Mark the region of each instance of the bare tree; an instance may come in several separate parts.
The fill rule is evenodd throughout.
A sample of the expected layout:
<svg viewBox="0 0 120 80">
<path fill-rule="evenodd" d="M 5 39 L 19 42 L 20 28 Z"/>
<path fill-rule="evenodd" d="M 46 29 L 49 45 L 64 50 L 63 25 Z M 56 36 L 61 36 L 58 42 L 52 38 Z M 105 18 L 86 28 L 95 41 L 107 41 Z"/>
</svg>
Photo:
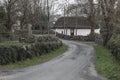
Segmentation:
<svg viewBox="0 0 120 80">
<path fill-rule="evenodd" d="M 99 0 L 99 2 L 101 9 L 103 19 L 102 17 L 103 22 L 102 20 L 103 25 L 101 26 L 103 26 L 101 32 L 103 36 L 104 42 L 104 44 L 105 46 L 110 39 L 112 35 L 114 26 L 114 22 L 115 16 L 114 18 L 115 14 L 115 4 L 117 0 Z"/>
<path fill-rule="evenodd" d="M 89 5 L 90 10 L 88 18 L 90 22 L 91 28 L 91 35 L 94 35 L 94 29 L 96 25 L 95 24 L 95 15 L 94 17 L 95 13 L 95 9 L 94 2 L 93 0 L 89 0 L 89 3 L 90 7 Z"/>
<path fill-rule="evenodd" d="M 13 21 L 15 8 L 15 2 L 16 4 L 17 0 L 4 0 L 4 6 L 6 10 L 7 15 L 6 13 L 7 17 L 6 26 L 10 31 L 11 29 L 11 27 L 14 22 L 13 23 L 14 19 Z"/>
</svg>

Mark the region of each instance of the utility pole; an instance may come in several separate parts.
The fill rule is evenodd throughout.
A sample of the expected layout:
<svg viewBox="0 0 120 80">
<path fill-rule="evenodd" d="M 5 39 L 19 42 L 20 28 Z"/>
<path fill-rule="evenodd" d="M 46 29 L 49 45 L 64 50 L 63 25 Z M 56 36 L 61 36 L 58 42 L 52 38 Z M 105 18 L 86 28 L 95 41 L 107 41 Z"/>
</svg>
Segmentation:
<svg viewBox="0 0 120 80">
<path fill-rule="evenodd" d="M 69 7 L 69 2 L 70 1 L 66 0 L 66 4 L 67 10 Z M 68 28 L 67 27 L 69 26 L 66 26 L 66 36 L 68 32 Z M 66 9 L 66 14 L 68 19 L 68 14 Z M 68 21 L 67 20 L 67 22 L 68 22 Z"/>
<path fill-rule="evenodd" d="M 64 7 L 64 35 L 65 33 L 65 5 Z"/>
<path fill-rule="evenodd" d="M 94 14 L 94 7 L 93 0 L 90 0 L 90 14 L 89 18 L 91 25 L 91 34 L 94 34 L 94 28 L 95 26 L 94 23 L 95 25 L 94 20 L 94 16 L 93 18 Z"/>
<path fill-rule="evenodd" d="M 49 0 L 47 0 L 47 10 L 48 22 L 48 36 L 50 36 L 50 31 L 49 33 L 50 27 L 49 25 L 51 24 L 49 24 L 50 20 L 50 15 L 49 4 Z"/>
<path fill-rule="evenodd" d="M 77 14 L 78 12 L 77 11 L 77 6 L 76 8 L 76 37 L 77 35 L 77 31 L 78 23 L 78 19 L 77 16 L 78 18 Z"/>
</svg>

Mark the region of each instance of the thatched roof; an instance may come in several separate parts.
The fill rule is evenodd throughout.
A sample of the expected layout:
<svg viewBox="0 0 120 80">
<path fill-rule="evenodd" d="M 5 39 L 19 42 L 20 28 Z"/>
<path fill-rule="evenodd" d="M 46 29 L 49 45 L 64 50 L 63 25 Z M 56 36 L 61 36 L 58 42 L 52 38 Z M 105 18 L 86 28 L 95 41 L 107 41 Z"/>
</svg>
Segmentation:
<svg viewBox="0 0 120 80">
<path fill-rule="evenodd" d="M 54 28 L 60 28 L 60 29 L 65 27 L 66 28 L 70 28 L 83 29 L 90 29 L 91 28 L 90 23 L 87 18 L 88 17 L 63 17 L 59 18 L 56 22 L 54 26 Z M 95 29 L 96 29 L 100 28 L 96 26 Z M 65 25 L 65 26 L 64 27 L 64 25 Z"/>
</svg>

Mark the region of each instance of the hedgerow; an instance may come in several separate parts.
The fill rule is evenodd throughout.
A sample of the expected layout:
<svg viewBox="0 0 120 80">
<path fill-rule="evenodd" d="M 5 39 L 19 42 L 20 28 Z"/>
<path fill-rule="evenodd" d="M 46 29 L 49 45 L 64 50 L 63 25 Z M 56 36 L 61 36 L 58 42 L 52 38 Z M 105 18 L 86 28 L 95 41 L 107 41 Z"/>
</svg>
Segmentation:
<svg viewBox="0 0 120 80">
<path fill-rule="evenodd" d="M 112 37 L 108 43 L 107 47 L 108 45 L 108 47 L 111 51 L 114 57 L 119 61 L 120 61 L 120 29 L 118 27 L 117 30 L 116 28 Z"/>
<path fill-rule="evenodd" d="M 4 46 L 0 46 L 0 65 L 4 65 L 17 62 L 20 61 L 21 61 L 34 58 L 35 57 L 37 57 L 43 55 L 48 54 L 48 52 L 52 51 L 59 48 L 59 47 L 63 45 L 62 44 L 59 40 L 58 42 L 54 42 L 42 43 L 38 43 L 40 42 L 28 45 L 20 46 L 16 45 Z"/>
</svg>

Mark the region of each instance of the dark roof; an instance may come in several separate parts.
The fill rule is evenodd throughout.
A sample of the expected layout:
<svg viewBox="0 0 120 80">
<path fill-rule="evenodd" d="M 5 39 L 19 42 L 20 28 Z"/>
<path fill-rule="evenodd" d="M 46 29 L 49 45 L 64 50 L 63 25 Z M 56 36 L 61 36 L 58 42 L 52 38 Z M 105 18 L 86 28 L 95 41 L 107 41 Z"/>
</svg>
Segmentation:
<svg viewBox="0 0 120 80">
<path fill-rule="evenodd" d="M 90 29 L 91 28 L 90 23 L 87 18 L 88 17 L 63 17 L 59 18 L 56 22 L 54 26 L 54 28 L 64 28 L 64 24 L 65 26 L 65 28 L 70 28 L 83 29 Z M 95 29 L 96 29 L 100 28 L 96 26 Z"/>
</svg>

